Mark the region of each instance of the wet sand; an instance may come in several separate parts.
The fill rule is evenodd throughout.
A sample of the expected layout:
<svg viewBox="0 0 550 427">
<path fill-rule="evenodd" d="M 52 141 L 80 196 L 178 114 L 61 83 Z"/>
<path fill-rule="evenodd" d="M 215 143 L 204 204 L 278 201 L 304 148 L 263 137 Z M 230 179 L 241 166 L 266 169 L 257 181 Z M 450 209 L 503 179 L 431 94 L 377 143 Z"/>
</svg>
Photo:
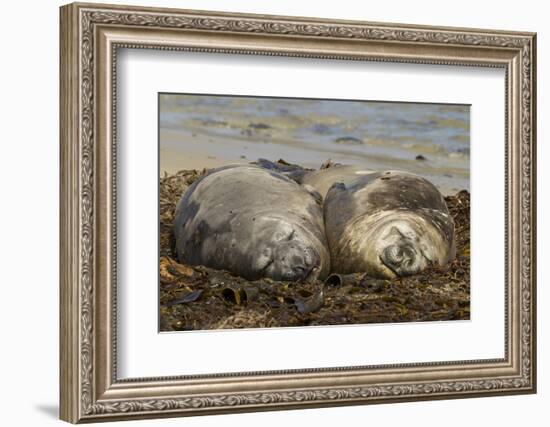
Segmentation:
<svg viewBox="0 0 550 427">
<path fill-rule="evenodd" d="M 270 157 L 247 158 L 246 156 L 240 155 L 221 157 L 209 155 L 199 152 L 195 152 L 188 150 L 184 153 L 178 150 L 174 150 L 169 148 L 165 148 L 160 150 L 161 165 L 160 172 L 161 177 L 168 175 L 174 174 L 182 170 L 195 170 L 200 171 L 206 168 L 207 169 L 219 167 L 230 164 L 248 164 L 261 158 L 268 158 Z M 462 189 L 457 187 L 453 184 L 444 180 L 432 181 L 444 196 L 453 195 Z M 323 162 L 317 164 L 306 165 L 309 169 L 319 169 Z M 399 169 L 413 172 L 410 167 Z M 373 169 L 372 167 L 364 166 L 367 169 Z M 210 141 L 203 141 L 204 144 Z M 384 167 L 378 170 L 385 170 Z M 426 175 L 421 173 L 417 172 L 420 175 Z M 279 158 L 272 158 L 276 160 Z M 199 140 L 204 138 L 200 137 Z"/>
<path fill-rule="evenodd" d="M 233 163 L 247 163 L 262 158 L 274 160 L 281 158 L 316 170 L 327 158 L 337 163 L 355 165 L 374 170 L 386 170 L 393 169 L 409 171 L 423 176 L 435 184 L 445 194 L 453 194 L 462 189 L 469 190 L 469 108 L 461 106 L 336 101 L 176 95 L 162 95 L 161 100 L 160 143 L 160 173 L 173 173 L 183 169 L 199 169 Z"/>
</svg>

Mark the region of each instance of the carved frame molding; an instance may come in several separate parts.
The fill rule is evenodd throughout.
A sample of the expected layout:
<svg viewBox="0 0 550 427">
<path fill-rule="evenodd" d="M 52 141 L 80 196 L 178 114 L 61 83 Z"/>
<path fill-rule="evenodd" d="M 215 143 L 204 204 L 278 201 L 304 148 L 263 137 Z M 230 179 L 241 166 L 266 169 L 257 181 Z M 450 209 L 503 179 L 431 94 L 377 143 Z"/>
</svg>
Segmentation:
<svg viewBox="0 0 550 427">
<path fill-rule="evenodd" d="M 505 393 L 534 393 L 536 380 L 535 299 L 535 194 L 535 34 L 495 31 L 281 17 L 84 4 L 72 4 L 61 8 L 61 294 L 61 419 L 75 422 L 215 413 L 474 396 Z M 369 367 L 360 367 L 164 378 L 148 378 L 123 381 L 116 379 L 116 243 L 116 151 L 116 53 L 118 48 L 141 48 L 378 61 L 504 67 L 507 74 L 506 102 L 507 108 L 506 226 L 507 258 L 505 359 L 484 360 Z M 300 385 L 288 387 L 288 380 Z"/>
</svg>

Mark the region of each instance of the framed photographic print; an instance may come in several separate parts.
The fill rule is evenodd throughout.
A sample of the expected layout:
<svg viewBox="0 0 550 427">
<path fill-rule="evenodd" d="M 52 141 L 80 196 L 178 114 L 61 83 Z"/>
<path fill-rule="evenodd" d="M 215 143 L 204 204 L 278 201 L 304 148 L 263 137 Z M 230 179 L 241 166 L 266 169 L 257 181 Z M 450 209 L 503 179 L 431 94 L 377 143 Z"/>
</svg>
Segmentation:
<svg viewBox="0 0 550 427">
<path fill-rule="evenodd" d="M 61 418 L 72 423 L 84 422 L 527 393 L 536 391 L 535 252 L 535 103 L 536 39 L 533 33 L 435 27 L 73 3 L 61 8 Z"/>
</svg>

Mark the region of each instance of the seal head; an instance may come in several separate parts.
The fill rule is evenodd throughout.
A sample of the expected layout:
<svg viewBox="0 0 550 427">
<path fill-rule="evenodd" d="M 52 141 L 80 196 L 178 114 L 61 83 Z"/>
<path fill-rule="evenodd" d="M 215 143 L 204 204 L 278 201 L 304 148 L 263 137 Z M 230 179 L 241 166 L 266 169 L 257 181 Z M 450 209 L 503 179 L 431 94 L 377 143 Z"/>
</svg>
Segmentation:
<svg viewBox="0 0 550 427">
<path fill-rule="evenodd" d="M 340 273 L 366 272 L 373 277 L 390 278 L 401 277 L 418 273 L 433 264 L 443 265 L 449 262 L 455 256 L 454 225 L 443 198 L 437 189 L 425 179 L 409 173 L 396 171 L 389 171 L 371 175 L 357 179 L 347 186 L 343 184 L 336 184 L 329 190 L 325 202 L 325 218 L 333 271 Z"/>
<path fill-rule="evenodd" d="M 259 235 L 259 240 L 263 241 L 257 257 L 253 260 L 253 270 L 257 272 L 259 276 L 269 277 L 275 280 L 286 281 L 312 281 L 318 279 L 320 272 L 321 258 L 318 252 L 310 243 L 307 236 L 300 230 L 288 224 L 281 224 L 280 222 L 266 227 L 262 231 L 263 237 Z"/>
</svg>

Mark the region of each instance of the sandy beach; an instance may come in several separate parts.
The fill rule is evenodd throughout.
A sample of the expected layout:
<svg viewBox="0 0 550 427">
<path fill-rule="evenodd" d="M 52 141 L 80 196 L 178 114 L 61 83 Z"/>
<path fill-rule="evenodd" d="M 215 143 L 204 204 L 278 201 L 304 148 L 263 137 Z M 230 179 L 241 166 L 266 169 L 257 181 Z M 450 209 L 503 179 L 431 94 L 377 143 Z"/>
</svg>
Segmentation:
<svg viewBox="0 0 550 427">
<path fill-rule="evenodd" d="M 176 172 L 180 170 L 210 168 L 232 163 L 248 163 L 261 158 L 272 160 L 282 159 L 315 170 L 328 159 L 338 163 L 356 165 L 374 170 L 407 170 L 431 180 L 446 196 L 470 188 L 469 177 L 470 164 L 469 151 L 469 109 L 463 106 L 387 103 L 370 103 L 348 102 L 335 106 L 328 101 L 322 103 L 303 100 L 268 100 L 252 98 L 212 97 L 206 100 L 191 96 L 162 95 L 161 100 L 160 139 L 160 174 Z"/>
</svg>

